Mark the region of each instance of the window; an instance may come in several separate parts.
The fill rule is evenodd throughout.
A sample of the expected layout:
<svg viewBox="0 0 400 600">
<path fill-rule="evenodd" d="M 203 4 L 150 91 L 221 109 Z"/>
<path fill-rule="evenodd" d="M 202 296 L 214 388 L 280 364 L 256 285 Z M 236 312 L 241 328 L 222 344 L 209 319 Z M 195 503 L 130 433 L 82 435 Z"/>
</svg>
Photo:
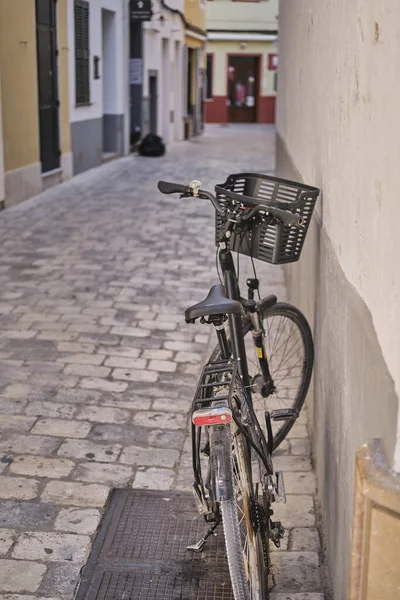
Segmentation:
<svg viewBox="0 0 400 600">
<path fill-rule="evenodd" d="M 90 103 L 90 84 L 89 73 L 90 69 L 89 64 L 90 53 L 89 52 L 89 2 L 82 0 L 75 0 L 75 68 L 76 90 L 76 105 L 84 105 Z"/>
<path fill-rule="evenodd" d="M 277 92 L 278 86 L 278 73 L 276 72 L 274 72 L 273 89 L 273 91 Z"/>
<path fill-rule="evenodd" d="M 206 58 L 206 98 L 208 99 L 212 99 L 213 97 L 212 89 L 213 67 L 213 56 L 212 54 L 208 54 Z"/>
</svg>

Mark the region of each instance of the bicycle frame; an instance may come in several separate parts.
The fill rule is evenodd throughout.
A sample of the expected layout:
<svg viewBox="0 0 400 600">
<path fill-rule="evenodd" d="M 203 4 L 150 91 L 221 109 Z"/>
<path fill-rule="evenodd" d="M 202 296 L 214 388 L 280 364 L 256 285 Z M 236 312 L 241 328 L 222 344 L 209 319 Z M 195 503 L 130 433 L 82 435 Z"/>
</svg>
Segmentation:
<svg viewBox="0 0 400 600">
<path fill-rule="evenodd" d="M 231 333 L 233 350 L 233 356 L 236 360 L 240 359 L 238 364 L 239 372 L 244 388 L 248 403 L 252 406 L 252 401 L 250 387 L 250 379 L 247 364 L 243 330 L 242 320 L 240 315 L 229 315 L 229 324 Z M 235 300 L 240 301 L 240 291 L 238 287 L 238 283 L 232 255 L 230 251 L 225 249 L 219 249 L 219 258 L 224 280 L 225 289 L 229 298 Z"/>
<path fill-rule="evenodd" d="M 224 480 L 223 473 L 226 462 L 226 453 L 230 454 L 230 449 L 222 448 L 219 444 L 219 430 L 227 425 L 214 426 L 210 427 L 210 434 L 207 434 L 206 453 L 211 441 L 213 448 L 208 474 L 209 480 L 205 483 L 202 476 L 200 460 L 200 454 L 201 428 L 192 424 L 192 447 L 193 469 L 195 478 L 194 487 L 200 512 L 204 514 L 206 521 L 214 521 L 219 522 L 218 509 L 215 505 L 210 505 L 206 488 L 211 492 L 211 501 L 216 503 L 229 499 L 234 492 L 231 488 L 219 483 Z M 244 337 L 242 316 L 229 314 L 229 323 L 231 338 L 231 348 L 229 345 L 223 325 L 216 326 L 216 330 L 219 344 L 222 363 L 220 363 L 219 372 L 230 372 L 231 382 L 239 375 L 246 402 L 246 411 L 250 423 L 256 424 L 259 440 L 259 449 L 264 456 L 270 456 L 270 451 L 253 409 L 251 389 L 251 382 L 248 370 Z M 226 249 L 220 249 L 219 256 L 226 293 L 229 298 L 240 301 L 240 292 L 235 268 L 231 252 Z M 195 409 L 196 399 L 202 397 L 198 393 L 200 387 L 213 389 L 213 384 L 201 383 L 201 378 L 194 402 L 193 410 Z M 257 347 L 263 349 L 261 335 L 254 340 Z M 201 398 L 206 401 L 218 400 L 218 396 Z M 258 359 L 268 362 L 263 351 L 263 359 Z M 272 471 L 266 467 L 266 471 L 270 476 Z M 246 441 L 248 445 L 250 453 L 250 442 Z M 232 357 L 234 366 L 228 366 L 232 364 Z M 247 419 L 244 413 L 243 418 Z"/>
</svg>

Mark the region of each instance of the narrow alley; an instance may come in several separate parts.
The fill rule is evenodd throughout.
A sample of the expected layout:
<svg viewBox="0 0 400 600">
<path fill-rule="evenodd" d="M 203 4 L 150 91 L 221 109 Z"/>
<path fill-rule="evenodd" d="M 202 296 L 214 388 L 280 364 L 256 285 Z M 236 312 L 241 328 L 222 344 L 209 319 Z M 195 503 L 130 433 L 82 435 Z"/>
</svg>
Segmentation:
<svg viewBox="0 0 400 600">
<path fill-rule="evenodd" d="M 184 308 L 202 299 L 218 278 L 215 266 L 214 213 L 211 203 L 163 196 L 155 188 L 159 178 L 184 183 L 199 178 L 203 188 L 211 190 L 233 172 L 246 171 L 274 173 L 275 128 L 268 125 L 209 125 L 202 137 L 172 145 L 163 159 L 129 156 L 84 173 L 0 214 L 0 473 L 0 600 L 72 599 L 81 567 L 85 564 L 111 488 L 190 489 L 191 480 L 188 432 L 189 409 L 200 368 L 212 346 L 209 327 L 184 323 Z M 287 531 L 280 550 L 273 552 L 274 585 L 270 600 L 324 600 L 323 560 L 316 523 L 318 511 L 314 505 L 315 479 L 312 471 L 305 409 L 290 435 L 276 452 L 275 469 L 284 469 L 288 502 L 275 508 Z M 282 267 L 257 263 L 263 294 L 274 293 L 285 300 L 284 276 Z"/>
</svg>

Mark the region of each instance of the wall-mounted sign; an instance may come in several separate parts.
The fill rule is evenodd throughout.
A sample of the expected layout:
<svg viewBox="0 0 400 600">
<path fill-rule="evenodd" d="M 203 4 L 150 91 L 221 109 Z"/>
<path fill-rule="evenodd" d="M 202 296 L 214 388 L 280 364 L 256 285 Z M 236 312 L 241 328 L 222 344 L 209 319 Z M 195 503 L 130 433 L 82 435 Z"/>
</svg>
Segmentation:
<svg viewBox="0 0 400 600">
<path fill-rule="evenodd" d="M 131 58 L 130 61 L 130 85 L 142 85 L 142 59 L 140 58 Z"/>
<path fill-rule="evenodd" d="M 278 55 L 276 54 L 269 54 L 268 57 L 268 70 L 272 70 L 274 71 L 278 69 Z"/>
<path fill-rule="evenodd" d="M 152 16 L 151 0 L 130 0 L 130 17 L 131 21 L 150 21 Z"/>
</svg>

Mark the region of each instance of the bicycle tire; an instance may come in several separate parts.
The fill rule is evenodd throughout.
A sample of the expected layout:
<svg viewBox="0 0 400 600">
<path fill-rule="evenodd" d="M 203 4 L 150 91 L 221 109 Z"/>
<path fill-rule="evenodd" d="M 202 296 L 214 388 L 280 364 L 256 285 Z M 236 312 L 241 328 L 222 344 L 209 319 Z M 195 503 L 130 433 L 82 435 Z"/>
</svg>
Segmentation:
<svg viewBox="0 0 400 600">
<path fill-rule="evenodd" d="M 226 435 L 232 436 L 231 443 L 232 455 L 229 459 L 235 497 L 220 503 L 228 563 L 233 593 L 235 600 L 268 600 L 268 571 L 265 565 L 264 548 L 262 541 L 262 532 L 259 528 L 255 533 L 253 528 L 252 517 L 250 513 L 250 503 L 254 495 L 252 484 L 252 478 L 248 471 L 251 467 L 251 463 L 246 455 L 246 442 L 234 423 L 232 421 L 233 437 L 231 432 L 228 428 L 224 429 Z M 268 540 L 264 540 L 267 545 Z"/>
<path fill-rule="evenodd" d="M 303 344 L 304 354 L 298 388 L 293 398 L 283 406 L 279 406 L 279 389 L 277 395 L 273 394 L 265 398 L 258 394 L 252 394 L 254 407 L 257 412 L 263 413 L 274 408 L 295 408 L 300 412 L 306 398 L 311 378 L 314 359 L 314 346 L 311 332 L 308 322 L 300 310 L 290 304 L 281 302 L 276 304 L 264 312 L 263 316 L 266 344 L 266 350 L 272 377 L 274 374 L 274 368 L 271 351 L 273 344 L 271 337 L 272 328 L 265 325 L 266 320 L 278 317 L 286 318 L 296 326 Z M 259 365 L 250 359 L 250 351 L 253 346 L 251 335 L 251 325 L 247 321 L 244 325 L 244 333 L 248 366 L 252 380 L 259 371 Z M 293 426 L 295 421 L 281 421 L 279 426 L 274 425 L 273 450 L 277 448 L 285 438 Z M 221 353 L 218 344 L 211 355 L 210 361 L 216 361 Z M 259 418 L 259 422 L 265 427 L 264 418 Z M 252 372 L 252 365 L 257 372 Z"/>
<path fill-rule="evenodd" d="M 276 304 L 272 307 L 266 310 L 263 316 L 263 321 L 267 343 L 269 339 L 268 328 L 266 328 L 266 320 L 281 317 L 287 319 L 293 323 L 296 327 L 303 346 L 303 355 L 300 380 L 298 384 L 297 390 L 292 399 L 281 406 L 276 406 L 276 408 L 296 408 L 300 413 L 308 391 L 312 373 L 314 358 L 314 346 L 311 331 L 308 322 L 300 310 L 290 304 L 281 302 Z M 286 437 L 296 421 L 291 420 L 279 422 L 280 426 L 275 426 L 273 445 L 274 451 Z M 282 401 L 278 393 L 263 399 L 258 393 L 256 398 L 253 394 L 253 401 L 255 410 L 265 411 L 271 409 L 271 404 L 277 400 Z M 266 346 L 265 349 L 268 357 L 271 375 L 275 378 L 276 385 L 276 369 L 274 372 L 274 366 L 271 354 Z"/>
</svg>

